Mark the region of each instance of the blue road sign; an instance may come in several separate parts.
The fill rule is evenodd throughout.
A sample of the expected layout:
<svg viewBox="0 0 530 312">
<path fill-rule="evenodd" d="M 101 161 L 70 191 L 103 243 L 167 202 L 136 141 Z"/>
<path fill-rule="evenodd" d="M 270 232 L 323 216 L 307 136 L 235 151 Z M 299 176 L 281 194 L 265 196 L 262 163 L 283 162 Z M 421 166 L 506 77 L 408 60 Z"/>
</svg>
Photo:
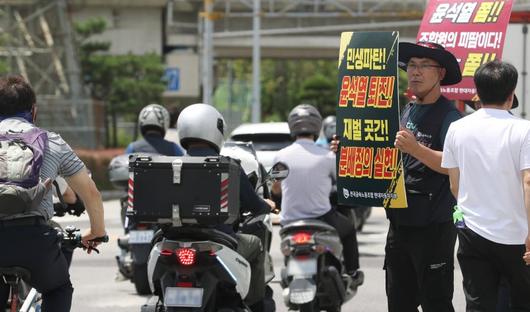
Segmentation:
<svg viewBox="0 0 530 312">
<path fill-rule="evenodd" d="M 180 69 L 175 67 L 173 68 L 166 68 L 165 73 L 165 77 L 167 80 L 167 90 L 170 91 L 179 91 L 180 89 Z"/>
</svg>

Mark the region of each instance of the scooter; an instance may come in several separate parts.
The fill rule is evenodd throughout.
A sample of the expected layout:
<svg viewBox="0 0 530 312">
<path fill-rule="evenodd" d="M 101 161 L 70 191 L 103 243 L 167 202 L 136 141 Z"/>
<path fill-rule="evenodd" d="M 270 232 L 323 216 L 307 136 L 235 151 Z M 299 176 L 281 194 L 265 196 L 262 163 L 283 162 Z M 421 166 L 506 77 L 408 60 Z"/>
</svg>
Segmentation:
<svg viewBox="0 0 530 312">
<path fill-rule="evenodd" d="M 231 236 L 214 229 L 195 226 L 178 228 L 166 226 L 162 226 L 161 230 L 155 235 L 155 243 L 150 255 L 148 268 L 150 285 L 154 295 L 142 308 L 141 312 L 204 311 L 251 311 L 244 301 L 249 291 L 251 274 L 250 265 L 246 259 L 237 253 L 237 240 Z M 247 216 L 240 227 L 240 231 L 258 236 L 262 241 L 264 247 L 269 249 L 272 236 L 272 226 L 269 214 L 256 216 Z M 242 163 L 246 160 L 255 159 L 255 155 L 251 158 L 243 156 L 245 147 L 236 152 L 247 175 L 257 174 L 258 167 Z M 272 261 L 269 255 L 265 259 L 265 278 L 266 284 L 274 278 Z M 266 177 L 257 175 L 256 190 L 265 185 Z M 274 311 L 274 302 L 265 301 L 266 311 Z M 267 287 L 266 291 L 272 298 L 272 289 Z M 220 153 L 235 155 L 225 149 Z"/>
<path fill-rule="evenodd" d="M 283 296 L 285 304 L 291 309 L 303 312 L 310 312 L 323 310 L 337 312 L 341 311 L 341 306 L 355 295 L 357 290 L 350 276 L 346 274 L 342 262 L 342 251 L 343 247 L 339 236 L 334 227 L 322 221 L 313 219 L 296 220 L 287 224 L 280 230 L 281 244 L 281 250 L 284 256 L 285 267 L 281 271 L 281 285 L 283 289 Z"/>
<path fill-rule="evenodd" d="M 151 242 L 157 229 L 156 225 L 136 223 L 132 222 L 124 215 L 128 204 L 128 196 L 125 190 L 127 189 L 129 178 L 129 155 L 120 155 L 113 158 L 109 165 L 108 171 L 110 180 L 117 189 L 124 190 L 124 195 L 120 197 L 120 203 L 122 222 L 124 229 L 124 235 L 118 238 L 118 245 L 120 248 L 120 254 L 116 256 L 117 265 L 121 274 L 133 283 L 138 294 L 143 295 L 150 294 L 151 292 L 149 285 L 147 273 L 147 261 L 152 247 Z"/>
<path fill-rule="evenodd" d="M 357 291 L 351 287 L 352 283 L 351 277 L 344 272 L 342 261 L 342 245 L 339 237 L 335 229 L 326 223 L 318 220 L 310 220 L 301 220 L 285 225 L 280 231 L 281 241 L 281 250 L 285 257 L 286 268 L 282 268 L 281 275 L 281 285 L 284 290 L 283 295 L 286 305 L 291 309 L 307 312 L 324 310 L 329 311 L 340 311 L 342 304 L 351 299 Z"/>
</svg>

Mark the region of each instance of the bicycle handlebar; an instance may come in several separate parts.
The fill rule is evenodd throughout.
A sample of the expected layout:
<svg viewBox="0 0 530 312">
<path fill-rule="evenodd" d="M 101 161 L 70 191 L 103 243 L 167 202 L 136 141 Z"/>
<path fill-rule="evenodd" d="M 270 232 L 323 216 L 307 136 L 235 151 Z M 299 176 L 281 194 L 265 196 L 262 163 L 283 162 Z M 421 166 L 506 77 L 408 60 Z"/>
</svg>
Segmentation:
<svg viewBox="0 0 530 312">
<path fill-rule="evenodd" d="M 82 243 L 82 239 L 81 235 L 80 230 L 72 226 L 68 226 L 63 230 L 58 230 L 58 235 L 60 238 L 62 244 L 66 244 L 68 247 L 75 248 L 81 248 L 90 250 L 94 250 L 97 253 L 99 253 L 99 250 L 92 246 L 86 246 Z M 108 243 L 109 239 L 108 235 L 103 235 L 105 236 L 94 238 L 88 242 Z"/>
</svg>

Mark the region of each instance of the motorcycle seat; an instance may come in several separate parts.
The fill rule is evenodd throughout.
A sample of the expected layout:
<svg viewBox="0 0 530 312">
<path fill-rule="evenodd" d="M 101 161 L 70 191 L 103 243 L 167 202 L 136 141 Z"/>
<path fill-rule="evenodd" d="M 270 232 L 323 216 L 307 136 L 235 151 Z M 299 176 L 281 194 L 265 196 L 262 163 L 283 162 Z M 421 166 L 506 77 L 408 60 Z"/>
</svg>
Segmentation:
<svg viewBox="0 0 530 312">
<path fill-rule="evenodd" d="M 26 269 L 21 267 L 14 266 L 12 267 L 0 267 L 0 276 L 7 276 L 18 277 L 24 280 L 29 281 L 31 276 L 30 271 Z"/>
<path fill-rule="evenodd" d="M 304 220 L 299 220 L 288 223 L 284 225 L 280 231 L 280 236 L 290 232 L 300 230 L 325 231 L 337 232 L 335 228 L 325 222 L 319 220 L 313 219 L 302 219 Z"/>
</svg>

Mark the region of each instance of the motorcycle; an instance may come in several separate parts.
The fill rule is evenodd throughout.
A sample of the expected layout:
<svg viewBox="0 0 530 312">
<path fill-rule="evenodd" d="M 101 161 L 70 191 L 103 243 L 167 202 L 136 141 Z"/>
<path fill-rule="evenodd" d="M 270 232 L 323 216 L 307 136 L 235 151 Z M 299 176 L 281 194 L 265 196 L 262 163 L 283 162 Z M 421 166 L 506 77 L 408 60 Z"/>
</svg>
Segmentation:
<svg viewBox="0 0 530 312">
<path fill-rule="evenodd" d="M 162 226 L 160 231 L 155 235 L 153 248 L 150 255 L 148 268 L 150 285 L 154 295 L 142 308 L 142 312 L 205 311 L 250 311 L 244 300 L 249 291 L 251 274 L 250 264 L 244 257 L 237 253 L 237 239 L 216 229 L 200 227 L 180 227 Z M 261 174 L 251 143 L 228 143 L 220 153 L 238 158 L 256 190 L 262 189 L 266 183 L 267 177 Z M 246 215 L 240 226 L 240 232 L 259 236 L 264 247 L 269 251 L 272 238 L 272 225 L 269 214 L 256 216 Z M 274 274 L 271 257 L 267 254 L 265 261 L 265 283 L 269 282 L 274 278 Z M 266 286 L 265 311 L 274 311 L 275 307 L 272 298 L 272 289 Z"/>
<path fill-rule="evenodd" d="M 353 283 L 351 276 L 346 274 L 342 262 L 342 251 L 343 247 L 336 229 L 323 221 L 312 219 L 296 220 L 287 224 L 280 230 L 281 244 L 281 249 L 284 259 L 285 267 L 281 271 L 281 285 L 283 289 L 283 296 L 285 304 L 291 309 L 303 312 L 310 312 L 323 310 L 337 312 L 341 310 L 342 304 L 353 298 L 357 290 Z M 284 170 L 288 172 L 288 168 L 280 163 Z"/>
<path fill-rule="evenodd" d="M 129 179 L 129 155 L 118 155 L 111 160 L 108 170 L 109 174 L 109 179 L 116 188 L 125 192 L 120 198 L 120 203 L 122 222 L 124 229 L 125 235 L 118 238 L 118 245 L 120 249 L 120 254 L 116 256 L 116 259 L 119 271 L 125 278 L 130 280 L 135 286 L 136 292 L 140 295 L 150 294 L 151 292 L 149 285 L 147 273 L 147 263 L 151 247 L 151 242 L 157 229 L 156 225 L 137 223 L 132 222 L 126 217 L 125 213 L 128 203 L 128 195 L 126 191 Z"/>
</svg>

